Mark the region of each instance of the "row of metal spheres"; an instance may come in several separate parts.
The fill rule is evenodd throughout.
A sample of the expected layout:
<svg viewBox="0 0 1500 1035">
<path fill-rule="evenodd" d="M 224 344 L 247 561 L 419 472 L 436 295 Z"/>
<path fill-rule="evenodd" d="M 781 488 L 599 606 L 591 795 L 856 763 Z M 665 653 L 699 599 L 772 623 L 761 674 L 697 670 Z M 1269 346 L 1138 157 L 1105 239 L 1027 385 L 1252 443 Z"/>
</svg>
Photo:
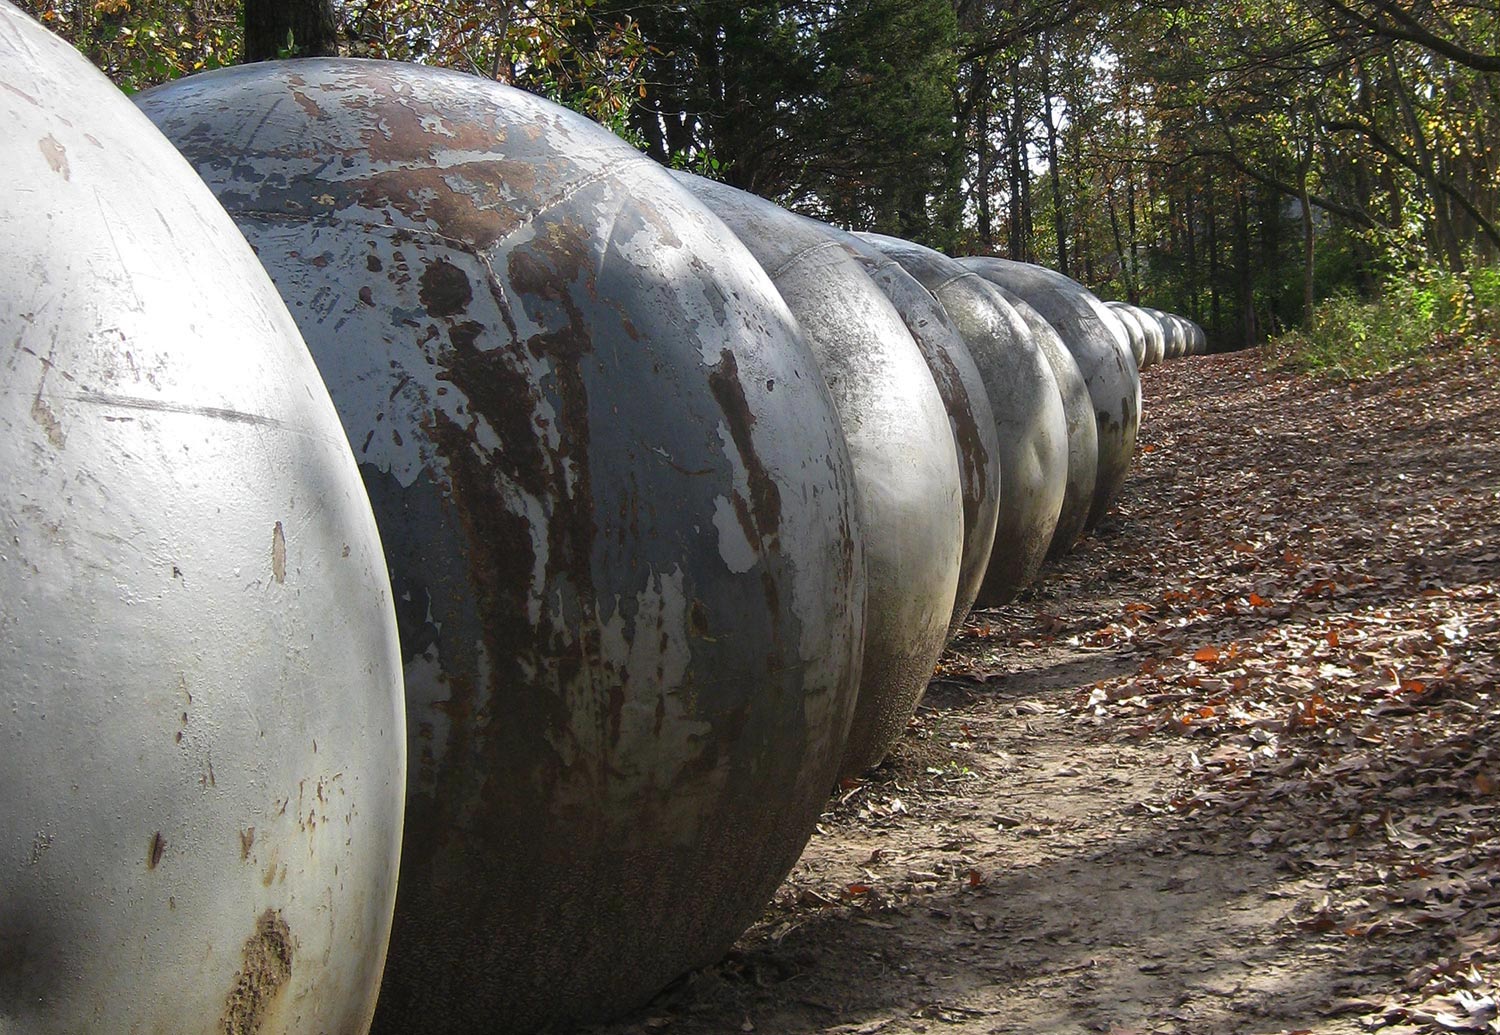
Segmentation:
<svg viewBox="0 0 1500 1035">
<path fill-rule="evenodd" d="M 1200 329 L 1165 314 L 1103 305 L 1070 279 L 996 258 L 955 260 L 901 240 L 844 233 L 719 184 L 666 172 L 593 124 L 543 100 L 478 79 L 416 66 L 333 60 L 256 65 L 197 76 L 127 100 L 69 48 L 0 2 L 0 362 L 0 698 L 7 709 L 0 765 L 0 1033 L 152 1032 L 205 1033 L 521 1032 L 619 1013 L 721 954 L 754 918 L 798 857 L 837 778 L 878 763 L 907 722 L 940 651 L 972 605 L 1006 602 L 1103 516 L 1125 479 L 1140 415 L 1138 366 L 1204 348 Z"/>
</svg>

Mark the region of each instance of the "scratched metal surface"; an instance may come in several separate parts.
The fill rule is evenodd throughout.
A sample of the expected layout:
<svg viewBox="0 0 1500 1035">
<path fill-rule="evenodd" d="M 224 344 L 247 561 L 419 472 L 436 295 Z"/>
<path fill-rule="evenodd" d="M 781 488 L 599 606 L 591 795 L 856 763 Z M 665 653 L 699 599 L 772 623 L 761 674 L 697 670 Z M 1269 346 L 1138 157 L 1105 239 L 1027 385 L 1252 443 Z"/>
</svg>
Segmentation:
<svg viewBox="0 0 1500 1035">
<path fill-rule="evenodd" d="M 1004 486 L 1001 479 L 999 430 L 981 374 L 960 333 L 938 301 L 895 261 L 857 236 L 811 219 L 807 222 L 841 244 L 892 303 L 922 353 L 943 400 L 958 455 L 964 518 L 964 541 L 955 606 L 949 626 L 949 638 L 956 636 L 975 601 L 990 561 Z"/>
<path fill-rule="evenodd" d="M 405 770 L 399 655 L 389 582 L 369 503 L 330 399 L 286 309 L 240 234 L 189 166 L 129 101 L 72 49 L 3 2 L 0 6 L 0 451 L 0 927 L 0 1033 L 364 1034 L 374 1009 L 395 894 Z"/>
<path fill-rule="evenodd" d="M 392 569 L 406 670 L 412 761 L 397 921 L 375 1029 L 386 1032 L 511 1032 L 607 1016 L 643 1001 L 685 970 L 714 961 L 754 918 L 799 855 L 833 784 L 857 689 L 865 588 L 850 463 L 827 386 L 771 281 L 728 230 L 648 159 L 574 112 L 479 78 L 409 65 L 323 60 L 257 65 L 200 76 L 142 95 L 140 103 L 197 167 L 246 232 L 287 300 L 329 385 L 370 491 Z"/>
<path fill-rule="evenodd" d="M 842 770 L 852 776 L 878 763 L 907 725 L 944 645 L 956 595 L 963 537 L 958 461 L 942 400 L 918 348 L 892 305 L 844 249 L 802 218 L 754 195 L 688 174 L 677 174 L 740 238 L 768 272 L 800 323 L 832 391 L 853 461 L 869 568 L 869 589 L 862 683 Z"/>
<path fill-rule="evenodd" d="M 981 371 L 999 429 L 1002 481 L 1007 489 L 1001 502 L 994 550 L 978 598 L 982 606 L 996 606 L 1009 602 L 1037 577 L 1057 530 L 1069 477 L 1066 416 L 1055 376 L 1023 320 L 987 282 L 943 254 L 907 241 L 880 235 L 861 235 L 899 263 L 932 293 L 954 319 Z"/>
<path fill-rule="evenodd" d="M 1099 454 L 1096 422 L 1088 389 L 1077 363 L 1054 328 L 1025 300 L 997 285 L 991 284 L 1010 304 L 1025 323 L 1052 370 L 1058 386 L 1066 419 L 1068 450 L 1068 479 L 1057 528 L 1048 551 L 1049 560 L 1066 554 L 1083 535 L 1094 495 Z"/>
<path fill-rule="evenodd" d="M 1099 455 L 1096 485 L 1086 527 L 1096 527 L 1123 488 L 1132 461 L 1141 412 L 1140 374 L 1121 329 L 1104 315 L 1102 303 L 1078 283 L 1044 267 L 995 258 L 965 258 L 959 260 L 974 271 L 1026 300 L 1058 333 L 1076 361 L 1088 387 L 1096 419 Z"/>
</svg>

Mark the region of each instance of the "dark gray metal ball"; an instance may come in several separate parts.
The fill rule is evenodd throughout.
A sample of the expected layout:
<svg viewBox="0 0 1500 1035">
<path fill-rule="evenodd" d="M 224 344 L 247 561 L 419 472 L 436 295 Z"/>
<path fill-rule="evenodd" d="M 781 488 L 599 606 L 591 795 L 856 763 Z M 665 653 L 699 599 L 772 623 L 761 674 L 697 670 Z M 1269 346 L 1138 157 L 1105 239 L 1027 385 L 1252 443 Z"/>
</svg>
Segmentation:
<svg viewBox="0 0 1500 1035">
<path fill-rule="evenodd" d="M 866 635 L 859 701 L 841 769 L 850 776 L 878 763 L 905 729 L 946 641 L 957 589 L 964 535 L 958 462 L 943 403 L 922 355 L 891 303 L 843 248 L 807 221 L 766 200 L 721 184 L 684 174 L 679 179 L 729 225 L 766 269 L 800 323 L 833 394 L 853 460 L 869 569 Z"/>
<path fill-rule="evenodd" d="M 1107 313 L 1117 321 L 1129 340 L 1129 345 L 1139 370 L 1147 365 L 1147 343 L 1144 330 L 1129 309 L 1116 302 L 1105 302 L 1104 306 Z"/>
<path fill-rule="evenodd" d="M 413 761 L 395 930 L 376 1028 L 385 1032 L 523 1032 L 611 1015 L 644 1001 L 684 971 L 714 961 L 754 918 L 799 855 L 833 784 L 855 700 L 864 608 L 864 569 L 849 458 L 832 401 L 804 340 L 770 280 L 732 234 L 656 165 L 588 120 L 544 100 L 478 78 L 408 64 L 321 60 L 254 65 L 196 77 L 142 95 L 141 104 L 189 156 L 256 246 L 309 341 L 359 458 L 389 555 L 401 628 Z"/>
<path fill-rule="evenodd" d="M 1069 472 L 1066 418 L 1056 378 L 1023 320 L 993 286 L 941 253 L 900 239 L 879 235 L 860 235 L 900 263 L 937 298 L 954 321 L 979 366 L 999 429 L 1003 491 L 994 548 L 978 600 L 985 607 L 1008 603 L 1037 577 L 1055 535 L 1065 498 Z"/>
<path fill-rule="evenodd" d="M 1098 299 L 1075 281 L 1043 267 L 995 258 L 969 258 L 960 260 L 971 269 L 1028 301 L 1057 331 L 1078 364 L 1088 386 L 1096 418 L 1099 454 L 1096 488 L 1086 527 L 1093 528 L 1100 522 L 1124 486 L 1133 456 L 1141 409 L 1139 371 L 1128 346 L 1105 313 Z"/>
<path fill-rule="evenodd" d="M 1001 287 L 991 284 L 1007 300 L 1026 324 L 1039 348 L 1051 367 L 1059 389 L 1066 420 L 1068 451 L 1068 479 L 1056 531 L 1048 551 L 1049 559 L 1065 555 L 1083 535 L 1094 496 L 1099 453 L 1096 422 L 1088 389 L 1078 365 L 1053 327 L 1025 300 Z"/>
<path fill-rule="evenodd" d="M 1146 358 L 1142 368 L 1160 364 L 1165 358 L 1165 338 L 1160 324 L 1144 310 L 1137 306 L 1122 302 L 1112 303 L 1110 305 L 1122 310 L 1134 319 L 1142 331 L 1146 345 Z"/>
<path fill-rule="evenodd" d="M 1001 475 L 999 430 L 981 372 L 956 326 L 940 303 L 899 264 L 861 237 L 811 220 L 807 221 L 841 244 L 890 300 L 920 349 L 944 402 L 958 455 L 964 518 L 964 542 L 956 600 L 949 628 L 949 637 L 957 636 L 979 593 L 990 560 L 1004 488 Z"/>
</svg>

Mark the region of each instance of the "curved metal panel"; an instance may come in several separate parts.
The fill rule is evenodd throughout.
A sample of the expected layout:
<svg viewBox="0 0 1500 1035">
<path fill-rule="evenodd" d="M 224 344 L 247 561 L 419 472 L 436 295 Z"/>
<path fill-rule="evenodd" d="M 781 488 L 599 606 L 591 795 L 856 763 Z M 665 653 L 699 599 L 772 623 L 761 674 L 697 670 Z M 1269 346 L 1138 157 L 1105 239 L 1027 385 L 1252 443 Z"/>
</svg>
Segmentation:
<svg viewBox="0 0 1500 1035">
<path fill-rule="evenodd" d="M 808 222 L 842 245 L 893 304 L 921 352 L 943 400 L 958 454 L 964 521 L 964 542 L 956 600 L 948 634 L 956 637 L 977 597 L 990 561 L 1004 489 L 1001 476 L 999 431 L 982 376 L 961 334 L 939 302 L 896 262 L 862 238 L 809 218 Z"/>
<path fill-rule="evenodd" d="M 1109 304 L 1119 307 L 1135 319 L 1143 334 L 1146 345 L 1146 354 L 1144 366 L 1154 366 L 1165 360 L 1165 338 L 1160 324 L 1144 310 L 1137 306 L 1122 302 Z"/>
<path fill-rule="evenodd" d="M 1118 322 L 1128 339 L 1130 349 L 1139 369 L 1146 365 L 1147 355 L 1147 346 L 1144 331 L 1129 310 L 1118 302 L 1105 302 L 1104 306 L 1106 313 Z"/>
<path fill-rule="evenodd" d="M 1054 328 L 1025 300 L 997 285 L 990 285 L 1005 297 L 1026 324 L 1051 367 L 1058 386 L 1066 419 L 1068 450 L 1068 481 L 1056 531 L 1048 551 L 1049 559 L 1061 556 L 1070 550 L 1083 535 L 1093 499 L 1097 476 L 1098 450 L 1097 427 L 1087 386 L 1077 364 Z"/>
<path fill-rule="evenodd" d="M 971 269 L 1028 301 L 1057 331 L 1078 364 L 1090 392 L 1096 420 L 1099 454 L 1095 493 L 1086 528 L 1093 528 L 1102 520 L 1123 486 L 1129 471 L 1140 421 L 1141 398 L 1138 368 L 1117 324 L 1108 320 L 1098 299 L 1075 281 L 1043 267 L 996 258 L 967 258 L 959 260 Z"/>
<path fill-rule="evenodd" d="M 990 284 L 939 252 L 899 239 L 878 235 L 860 235 L 900 263 L 938 299 L 958 327 L 979 366 L 999 428 L 1003 494 L 994 549 L 979 597 L 980 604 L 994 606 L 1006 603 L 1036 578 L 1055 536 L 1065 500 L 1069 476 L 1066 416 L 1055 376 L 1021 317 Z"/>
</svg>

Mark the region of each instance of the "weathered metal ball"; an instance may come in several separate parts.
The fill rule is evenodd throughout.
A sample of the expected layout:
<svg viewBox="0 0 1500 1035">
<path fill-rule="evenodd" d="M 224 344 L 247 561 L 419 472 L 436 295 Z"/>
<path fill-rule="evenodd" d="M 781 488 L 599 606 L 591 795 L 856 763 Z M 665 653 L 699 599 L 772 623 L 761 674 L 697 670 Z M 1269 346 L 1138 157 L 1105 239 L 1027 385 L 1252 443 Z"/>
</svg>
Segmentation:
<svg viewBox="0 0 1500 1035">
<path fill-rule="evenodd" d="M 803 329 L 831 389 L 854 465 L 869 576 L 863 671 L 857 708 L 842 766 L 844 775 L 856 774 L 880 762 L 905 729 L 945 644 L 956 595 L 963 537 L 958 461 L 942 400 L 918 348 L 892 305 L 844 249 L 807 221 L 760 197 L 698 177 L 683 175 L 679 178 L 730 226 L 770 275 Z"/>
<path fill-rule="evenodd" d="M 1146 365 L 1147 355 L 1147 346 L 1144 331 L 1129 311 L 1114 302 L 1105 302 L 1104 307 L 1105 313 L 1117 322 L 1128 340 L 1130 349 L 1139 369 Z"/>
<path fill-rule="evenodd" d="M 1088 389 L 1077 363 L 1054 328 L 1025 300 L 997 285 L 991 284 L 1012 306 L 1028 327 L 1038 347 L 1050 365 L 1057 383 L 1066 419 L 1068 451 L 1068 478 L 1057 527 L 1047 554 L 1050 559 L 1065 555 L 1083 535 L 1094 496 L 1099 454 L 1096 422 Z"/>
<path fill-rule="evenodd" d="M 1139 371 L 1121 331 L 1107 317 L 1099 300 L 1074 280 L 1043 267 L 995 258 L 967 258 L 960 261 L 976 272 L 1025 299 L 1054 327 L 1078 364 L 1090 392 L 1096 419 L 1099 454 L 1095 493 L 1086 527 L 1096 527 L 1122 490 L 1129 471 L 1140 421 L 1141 403 Z"/>
<path fill-rule="evenodd" d="M 190 167 L 125 97 L 71 48 L 0 2 L 0 169 L 0 370 L 0 710 L 0 1031 L 45 1035 L 140 1032 L 364 1035 L 370 1024 L 389 934 L 401 835 L 405 755 L 400 663 L 389 580 L 369 503 L 331 401 L 285 307 L 243 238 Z"/>
<path fill-rule="evenodd" d="M 1206 334 L 1201 325 L 1190 319 L 1184 318 L 1187 328 L 1187 334 L 1191 353 L 1197 355 L 1207 354 L 1208 350 L 1208 344 Z"/>
<path fill-rule="evenodd" d="M 964 540 L 956 599 L 948 633 L 950 638 L 958 634 L 979 593 L 990 560 L 1004 488 L 1000 468 L 1000 433 L 980 370 L 956 326 L 940 303 L 898 263 L 860 236 L 809 220 L 850 254 L 894 306 L 920 350 L 942 398 L 957 449 L 964 518 Z"/>
<path fill-rule="evenodd" d="M 386 1032 L 519 1032 L 607 1016 L 643 1002 L 682 972 L 714 961 L 753 920 L 798 856 L 832 787 L 854 705 L 864 609 L 864 571 L 849 458 L 832 401 L 804 340 L 770 280 L 732 234 L 655 164 L 583 117 L 528 94 L 471 76 L 411 65 L 320 59 L 256 65 L 195 77 L 142 95 L 141 104 L 195 164 L 256 246 L 307 338 L 355 448 L 385 542 L 397 596 L 413 759 L 396 923 L 376 1028 Z"/>
<path fill-rule="evenodd" d="M 1122 302 L 1110 302 L 1109 305 L 1133 318 L 1143 335 L 1147 352 L 1142 368 L 1160 364 L 1165 358 L 1165 339 L 1160 324 L 1144 310 L 1137 306 Z"/>
<path fill-rule="evenodd" d="M 980 605 L 997 606 L 1008 602 L 1037 577 L 1054 537 L 1065 499 L 1068 474 L 1066 418 L 1056 378 L 1021 317 L 990 284 L 940 252 L 884 235 L 861 235 L 897 261 L 937 298 L 959 329 L 980 370 L 999 429 L 1003 491 L 994 548 L 979 596 Z"/>
<path fill-rule="evenodd" d="M 1159 309 L 1147 307 L 1142 310 L 1149 319 L 1154 320 L 1161 329 L 1164 339 L 1164 354 L 1167 359 L 1181 358 L 1187 354 L 1188 345 L 1186 328 L 1176 316 Z"/>
</svg>

